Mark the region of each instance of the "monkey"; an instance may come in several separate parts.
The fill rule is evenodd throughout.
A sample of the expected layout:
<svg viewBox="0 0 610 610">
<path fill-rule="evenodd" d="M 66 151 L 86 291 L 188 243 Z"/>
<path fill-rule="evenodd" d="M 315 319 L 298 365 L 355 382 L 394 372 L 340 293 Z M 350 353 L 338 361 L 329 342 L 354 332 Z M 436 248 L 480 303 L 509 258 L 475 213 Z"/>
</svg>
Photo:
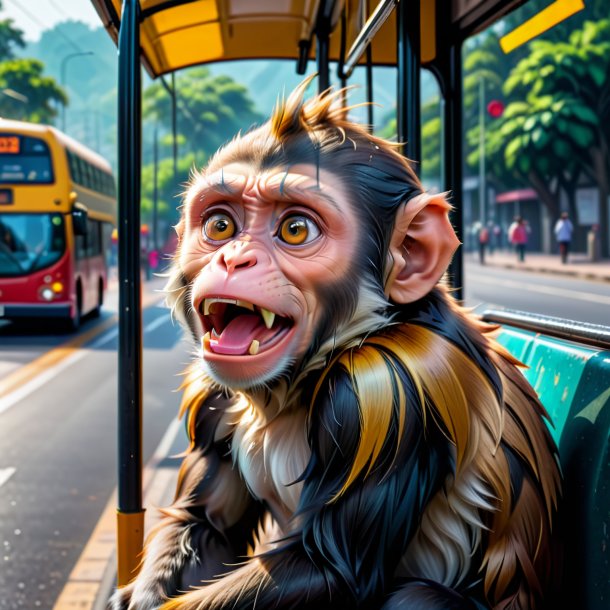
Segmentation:
<svg viewBox="0 0 610 610">
<path fill-rule="evenodd" d="M 557 566 L 554 523 L 562 488 L 557 451 L 547 427 L 547 414 L 519 369 L 519 362 L 494 340 L 495 327 L 485 324 L 456 301 L 446 283 L 446 270 L 459 242 L 450 221 L 448 194 L 428 194 L 396 144 L 377 137 L 350 119 L 332 89 L 307 99 L 308 78 L 276 106 L 269 120 L 227 142 L 189 182 L 177 227 L 179 241 L 166 286 L 168 305 L 194 341 L 195 357 L 185 374 L 180 416 L 184 418 L 190 443 L 180 470 L 174 500 L 148 538 L 137 578 L 114 594 L 108 606 L 113 610 L 328 609 L 542 609 Z"/>
</svg>

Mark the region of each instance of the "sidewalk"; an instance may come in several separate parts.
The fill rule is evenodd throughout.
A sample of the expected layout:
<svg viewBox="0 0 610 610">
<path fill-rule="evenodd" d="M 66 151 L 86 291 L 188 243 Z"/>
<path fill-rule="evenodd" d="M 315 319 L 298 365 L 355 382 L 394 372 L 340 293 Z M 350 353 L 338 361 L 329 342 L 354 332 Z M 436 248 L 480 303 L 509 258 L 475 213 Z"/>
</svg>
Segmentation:
<svg viewBox="0 0 610 610">
<path fill-rule="evenodd" d="M 569 276 L 584 279 L 591 279 L 610 282 L 610 259 L 606 259 L 596 262 L 591 262 L 584 253 L 575 253 L 570 256 L 567 264 L 562 264 L 558 254 L 553 255 L 536 253 L 526 253 L 524 262 L 519 262 L 514 252 L 496 250 L 493 254 L 487 253 L 485 259 L 485 267 L 496 267 Z M 464 254 L 464 262 L 472 266 L 479 265 L 478 252 L 469 252 Z"/>
</svg>

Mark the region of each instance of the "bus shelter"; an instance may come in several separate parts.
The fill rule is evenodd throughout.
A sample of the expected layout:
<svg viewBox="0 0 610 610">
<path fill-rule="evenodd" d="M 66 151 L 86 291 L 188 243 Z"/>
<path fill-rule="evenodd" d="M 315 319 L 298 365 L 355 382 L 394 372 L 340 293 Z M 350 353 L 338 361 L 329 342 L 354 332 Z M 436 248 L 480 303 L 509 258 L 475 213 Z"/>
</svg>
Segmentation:
<svg viewBox="0 0 610 610">
<path fill-rule="evenodd" d="M 91 0 L 103 24 L 119 49 L 118 143 L 119 149 L 118 229 L 119 233 L 119 401 L 118 582 L 126 585 L 136 567 L 143 536 L 141 423 L 142 413 L 142 345 L 140 309 L 140 240 L 141 95 L 142 91 L 141 66 L 155 79 L 189 66 L 236 59 L 293 59 L 297 73 L 317 70 L 320 91 L 329 87 L 330 62 L 337 62 L 338 78 L 345 84 L 356 65 L 368 66 L 368 99 L 372 102 L 371 65 L 397 66 L 397 137 L 409 159 L 420 159 L 420 67 L 430 68 L 439 82 L 443 111 L 443 189 L 452 191 L 455 202 L 462 200 L 461 48 L 465 39 L 489 26 L 526 0 L 370 0 L 300 0 L 295 2 L 218 0 Z M 547 10 L 523 24 L 504 39 L 507 50 L 518 46 L 582 7 L 581 0 L 553 2 Z M 463 283 L 462 260 L 458 255 L 449 270 L 459 299 Z M 462 215 L 458 205 L 452 219 L 459 237 L 462 233 Z"/>
</svg>

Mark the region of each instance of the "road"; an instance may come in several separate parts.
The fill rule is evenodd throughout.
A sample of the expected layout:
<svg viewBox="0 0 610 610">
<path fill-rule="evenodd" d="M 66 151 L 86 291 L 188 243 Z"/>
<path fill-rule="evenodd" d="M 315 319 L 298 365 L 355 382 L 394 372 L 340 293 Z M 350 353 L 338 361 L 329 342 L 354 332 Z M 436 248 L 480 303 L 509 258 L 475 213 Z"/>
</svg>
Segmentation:
<svg viewBox="0 0 610 610">
<path fill-rule="evenodd" d="M 467 261 L 465 265 L 465 302 L 468 307 L 476 307 L 478 312 L 489 306 L 498 306 L 597 324 L 610 325 L 610 282 L 577 279 L 563 276 L 520 271 L 480 265 Z"/>
<path fill-rule="evenodd" d="M 48 330 L 26 328 L 16 329 L 9 325 L 0 328 L 0 361 L 4 363 L 0 384 L 29 366 L 33 373 L 19 385 L 20 394 L 10 393 L 0 398 L 0 541 L 2 547 L 0 577 L 0 609 L 51 609 L 116 485 L 117 335 L 113 317 L 116 306 L 110 303 L 100 321 L 87 321 L 78 336 L 54 335 Z M 179 374 L 188 358 L 188 349 L 181 339 L 181 331 L 170 322 L 168 311 L 161 305 L 162 295 L 152 295 L 152 302 L 143 313 L 144 341 L 143 373 L 144 403 L 144 461 L 148 460 L 177 412 Z M 66 350 L 59 347 L 91 335 L 104 326 L 108 327 L 81 347 Z M 43 366 L 32 366 L 42 360 Z"/>
</svg>

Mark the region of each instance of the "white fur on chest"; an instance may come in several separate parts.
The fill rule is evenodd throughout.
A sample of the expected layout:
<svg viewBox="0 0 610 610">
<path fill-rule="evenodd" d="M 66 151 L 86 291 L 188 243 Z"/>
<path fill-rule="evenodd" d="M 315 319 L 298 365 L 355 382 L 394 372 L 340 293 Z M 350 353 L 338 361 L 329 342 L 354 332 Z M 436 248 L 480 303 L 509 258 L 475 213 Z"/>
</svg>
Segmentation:
<svg viewBox="0 0 610 610">
<path fill-rule="evenodd" d="M 231 449 L 234 461 L 251 493 L 257 498 L 267 502 L 277 518 L 285 521 L 294 513 L 298 505 L 303 483 L 294 483 L 303 474 L 310 457 L 310 450 L 307 440 L 307 430 L 306 413 L 304 409 L 293 409 L 283 412 L 269 420 L 264 409 L 251 405 L 242 414 L 233 432 Z"/>
</svg>

